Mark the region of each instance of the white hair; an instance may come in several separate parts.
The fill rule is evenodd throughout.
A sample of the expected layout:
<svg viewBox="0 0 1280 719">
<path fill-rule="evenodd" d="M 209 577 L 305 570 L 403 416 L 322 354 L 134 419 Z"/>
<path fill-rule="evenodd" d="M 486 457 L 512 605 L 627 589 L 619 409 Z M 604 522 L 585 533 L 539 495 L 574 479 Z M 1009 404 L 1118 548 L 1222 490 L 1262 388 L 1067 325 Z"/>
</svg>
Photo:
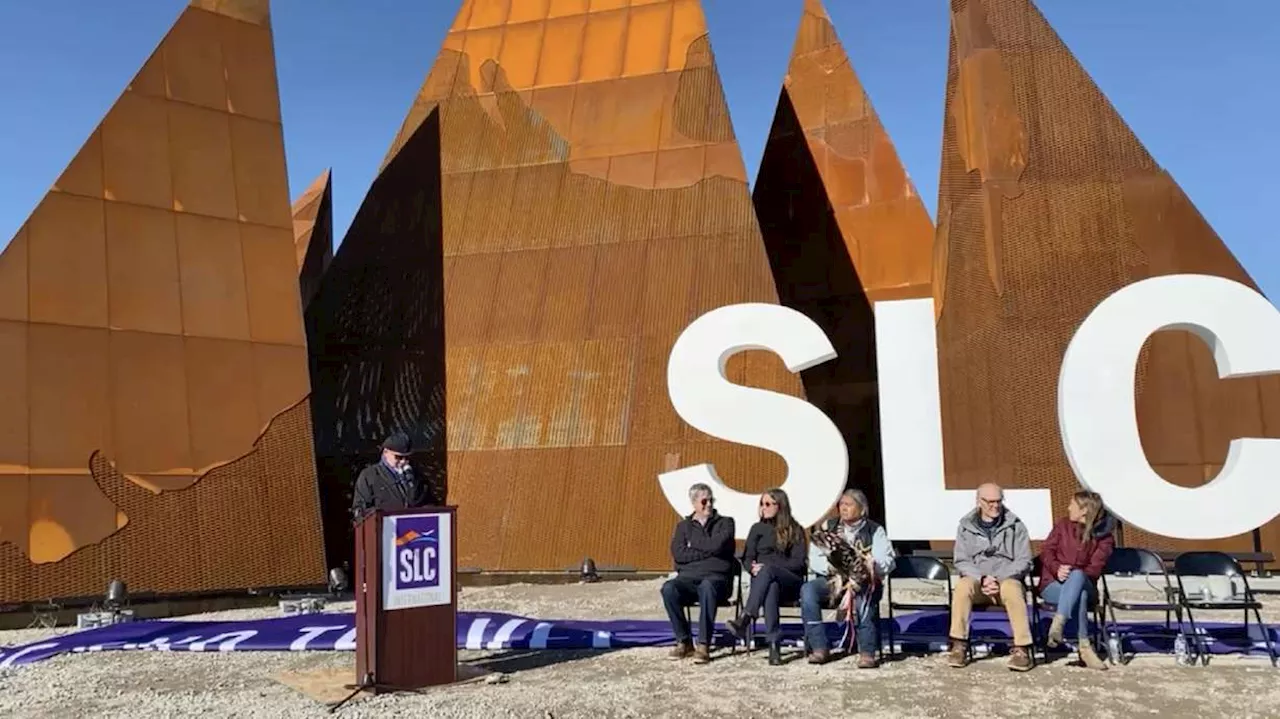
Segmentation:
<svg viewBox="0 0 1280 719">
<path fill-rule="evenodd" d="M 690 487 L 688 495 L 691 502 L 696 499 L 699 494 L 705 494 L 709 497 L 713 497 L 713 493 L 710 487 L 704 483 L 695 483 Z"/>
</svg>

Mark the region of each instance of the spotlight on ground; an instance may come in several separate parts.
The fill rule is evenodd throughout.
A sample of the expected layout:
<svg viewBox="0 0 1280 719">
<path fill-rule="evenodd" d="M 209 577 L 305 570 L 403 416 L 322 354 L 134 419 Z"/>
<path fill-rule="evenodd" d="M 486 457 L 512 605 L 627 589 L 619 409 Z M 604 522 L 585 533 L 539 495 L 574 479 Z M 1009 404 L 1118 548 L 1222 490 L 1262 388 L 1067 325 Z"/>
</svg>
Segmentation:
<svg viewBox="0 0 1280 719">
<path fill-rule="evenodd" d="M 334 567 L 329 571 L 328 580 L 328 585 L 330 593 L 335 595 L 340 593 L 348 588 L 348 578 L 345 570 L 341 567 Z"/>
<path fill-rule="evenodd" d="M 582 582 L 591 583 L 600 581 L 595 562 L 592 558 L 588 557 L 583 560 L 581 567 L 580 578 Z"/>
</svg>

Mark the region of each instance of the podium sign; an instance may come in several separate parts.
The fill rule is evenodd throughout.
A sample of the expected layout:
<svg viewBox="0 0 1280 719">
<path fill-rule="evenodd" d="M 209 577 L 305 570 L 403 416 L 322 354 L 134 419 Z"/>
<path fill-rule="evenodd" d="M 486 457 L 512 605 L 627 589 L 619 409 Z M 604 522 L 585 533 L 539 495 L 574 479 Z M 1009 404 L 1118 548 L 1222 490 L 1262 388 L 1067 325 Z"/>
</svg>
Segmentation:
<svg viewBox="0 0 1280 719">
<path fill-rule="evenodd" d="M 376 511 L 357 524 L 355 560 L 357 685 L 374 692 L 408 690 L 456 682 L 457 675 L 456 618 L 456 507 L 423 507 L 408 510 Z"/>
<path fill-rule="evenodd" d="M 452 514 L 448 512 L 424 512 L 384 516 L 381 533 L 383 566 L 382 606 L 385 611 L 453 604 L 452 541 Z"/>
</svg>

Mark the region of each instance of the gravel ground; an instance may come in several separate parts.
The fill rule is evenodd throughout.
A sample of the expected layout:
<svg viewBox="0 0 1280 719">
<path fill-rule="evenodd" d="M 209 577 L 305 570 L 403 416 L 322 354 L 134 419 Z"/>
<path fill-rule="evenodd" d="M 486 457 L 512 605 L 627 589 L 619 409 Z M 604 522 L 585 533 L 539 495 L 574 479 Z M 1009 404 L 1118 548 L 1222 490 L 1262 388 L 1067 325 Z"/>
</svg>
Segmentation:
<svg viewBox="0 0 1280 719">
<path fill-rule="evenodd" d="M 884 717 L 943 717 L 969 715 L 979 706 L 987 716 L 1024 716 L 1030 712 L 1062 716 L 1275 716 L 1280 702 L 1280 675 L 1264 661 L 1219 657 L 1207 668 L 1177 667 L 1169 657 L 1146 657 L 1104 673 L 1085 672 L 1062 659 L 1023 675 L 1007 672 L 1001 659 L 982 660 L 966 670 L 947 670 L 936 656 L 898 660 L 875 671 L 858 671 L 850 660 L 813 668 L 799 659 L 780 667 L 767 667 L 764 653 L 722 655 L 705 667 L 667 661 L 665 647 L 601 652 L 460 652 L 460 661 L 504 675 L 504 683 L 472 683 L 417 693 L 360 698 L 341 711 L 353 717 L 658 717 L 662 716 L 743 717 L 809 714 Z M 205 653 L 109 652 L 91 655 L 69 655 L 0 673 L 0 717 L 128 716 L 133 717 L 325 717 L 325 706 L 276 680 L 280 675 L 331 669 L 354 673 L 351 652 L 286 653 L 262 652 Z M 657 595 L 661 580 L 579 585 L 518 585 L 466 588 L 460 594 L 460 609 L 502 611 L 540 618 L 661 618 Z M 0 644 L 23 644 L 68 630 L 26 630 L 0 633 Z M 273 607 L 197 616 L 188 619 L 243 619 L 277 615 Z M 1280 621 L 1280 603 L 1270 603 L 1264 615 L 1271 622 Z M 350 603 L 330 605 L 331 611 L 351 611 Z M 1125 595 L 1148 597 L 1143 591 L 1126 590 Z"/>
</svg>

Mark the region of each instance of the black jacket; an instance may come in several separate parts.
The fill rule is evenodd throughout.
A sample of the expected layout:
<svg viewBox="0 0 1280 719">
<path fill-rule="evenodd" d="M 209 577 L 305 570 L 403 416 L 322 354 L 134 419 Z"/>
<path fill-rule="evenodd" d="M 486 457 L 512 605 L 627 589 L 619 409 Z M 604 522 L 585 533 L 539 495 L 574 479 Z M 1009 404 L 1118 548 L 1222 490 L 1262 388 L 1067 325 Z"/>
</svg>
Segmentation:
<svg viewBox="0 0 1280 719">
<path fill-rule="evenodd" d="M 671 553 L 678 576 L 695 580 L 717 575 L 729 579 L 735 571 L 734 549 L 735 523 L 733 518 L 721 515 L 713 511 L 705 525 L 694 520 L 692 514 L 677 523 L 671 542 Z"/>
<path fill-rule="evenodd" d="M 804 576 L 807 566 L 808 539 L 802 527 L 795 525 L 795 538 L 790 546 L 784 551 L 779 549 L 776 543 L 775 527 L 772 522 L 761 521 L 752 526 L 747 537 L 743 557 L 744 567 L 749 569 L 753 561 L 768 566 L 774 566 L 786 569 L 797 575 Z"/>
<path fill-rule="evenodd" d="M 416 508 L 428 504 L 429 498 L 428 488 L 417 472 L 411 472 L 411 478 L 407 490 L 402 489 L 395 475 L 383 462 L 379 461 L 366 467 L 357 478 L 354 489 L 352 501 L 352 513 L 354 522 L 358 522 L 367 514 L 375 509 L 384 511 Z"/>
</svg>

